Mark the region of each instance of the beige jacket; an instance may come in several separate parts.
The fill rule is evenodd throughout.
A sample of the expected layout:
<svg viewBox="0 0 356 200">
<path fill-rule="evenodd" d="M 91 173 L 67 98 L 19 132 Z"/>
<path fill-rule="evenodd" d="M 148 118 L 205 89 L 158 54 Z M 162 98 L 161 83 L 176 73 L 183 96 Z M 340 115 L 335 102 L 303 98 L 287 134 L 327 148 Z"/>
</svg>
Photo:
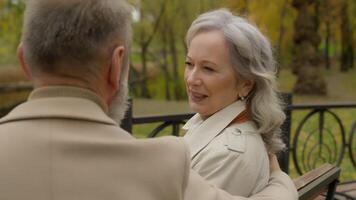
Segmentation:
<svg viewBox="0 0 356 200">
<path fill-rule="evenodd" d="M 269 178 L 269 164 L 268 155 L 263 141 L 261 136 L 257 131 L 256 125 L 251 121 L 238 124 L 233 124 L 229 125 L 246 107 L 244 102 L 240 101 L 236 101 L 213 115 L 204 121 L 198 113 L 190 119 L 183 128 L 188 131 L 184 137 L 191 150 L 191 167 L 205 179 L 225 190 L 231 194 L 245 196 L 247 197 L 260 191 L 267 186 Z"/>
<path fill-rule="evenodd" d="M 30 96 L 29 100 L 17 107 L 6 116 L 0 120 L 0 200 L 146 200 L 227 200 L 232 199 L 241 200 L 245 198 L 231 196 L 206 183 L 203 179 L 189 169 L 189 150 L 182 139 L 170 137 L 155 139 L 147 139 L 137 140 L 120 128 L 106 114 L 106 108 L 95 94 L 83 89 L 67 87 L 48 87 L 35 90 Z M 269 187 L 251 199 L 296 199 L 296 192 L 290 179 L 283 172 L 277 172 L 272 175 Z"/>
</svg>

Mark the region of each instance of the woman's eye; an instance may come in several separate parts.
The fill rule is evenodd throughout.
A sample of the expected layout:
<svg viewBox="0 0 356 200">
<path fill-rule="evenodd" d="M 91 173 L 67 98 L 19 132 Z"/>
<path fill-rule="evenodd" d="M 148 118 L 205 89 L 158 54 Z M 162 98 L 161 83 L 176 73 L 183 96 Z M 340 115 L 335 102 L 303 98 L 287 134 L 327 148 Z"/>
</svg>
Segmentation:
<svg viewBox="0 0 356 200">
<path fill-rule="evenodd" d="M 213 68 L 206 66 L 202 68 L 205 68 L 203 69 L 209 72 L 214 72 L 215 70 Z"/>
<path fill-rule="evenodd" d="M 187 61 L 185 63 L 186 67 L 192 67 L 193 65 L 191 62 Z"/>
</svg>

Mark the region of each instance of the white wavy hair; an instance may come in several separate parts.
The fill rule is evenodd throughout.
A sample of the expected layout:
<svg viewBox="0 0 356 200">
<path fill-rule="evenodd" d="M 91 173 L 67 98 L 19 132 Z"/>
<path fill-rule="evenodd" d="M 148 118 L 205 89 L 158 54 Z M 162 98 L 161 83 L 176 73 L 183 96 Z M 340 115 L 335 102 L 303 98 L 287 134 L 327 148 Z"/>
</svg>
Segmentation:
<svg viewBox="0 0 356 200">
<path fill-rule="evenodd" d="M 252 115 L 252 119 L 257 125 L 259 134 L 260 132 L 269 152 L 276 153 L 284 149 L 285 145 L 281 138 L 281 125 L 285 119 L 285 115 L 282 108 L 282 102 L 278 94 L 276 83 L 276 74 L 277 70 L 270 42 L 259 30 L 246 19 L 238 16 L 234 16 L 231 12 L 226 9 L 220 9 L 201 14 L 192 24 L 189 29 L 186 36 L 186 42 L 188 47 L 195 36 L 202 32 L 217 30 L 221 31 L 225 37 L 230 51 L 231 62 L 235 72 L 237 79 L 250 80 L 254 80 L 255 84 L 247 99 L 251 109 Z"/>
</svg>

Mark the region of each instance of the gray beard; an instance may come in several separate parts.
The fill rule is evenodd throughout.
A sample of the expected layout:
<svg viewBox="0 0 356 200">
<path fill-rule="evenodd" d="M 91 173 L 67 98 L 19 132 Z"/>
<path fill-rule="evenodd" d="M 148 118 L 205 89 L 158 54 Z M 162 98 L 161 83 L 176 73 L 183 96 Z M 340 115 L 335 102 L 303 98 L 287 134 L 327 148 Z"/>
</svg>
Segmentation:
<svg viewBox="0 0 356 200">
<path fill-rule="evenodd" d="M 128 87 L 127 83 L 120 83 L 120 85 L 119 89 L 115 94 L 111 103 L 109 107 L 109 117 L 115 121 L 119 125 L 121 125 L 121 121 L 124 119 L 126 112 L 129 107 L 128 98 Z"/>
</svg>

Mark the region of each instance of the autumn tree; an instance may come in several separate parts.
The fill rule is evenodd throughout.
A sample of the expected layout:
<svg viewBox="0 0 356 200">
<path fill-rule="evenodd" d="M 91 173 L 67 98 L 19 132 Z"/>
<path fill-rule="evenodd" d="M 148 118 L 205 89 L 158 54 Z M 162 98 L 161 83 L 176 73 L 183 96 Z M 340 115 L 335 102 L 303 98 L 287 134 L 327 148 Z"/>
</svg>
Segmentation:
<svg viewBox="0 0 356 200">
<path fill-rule="evenodd" d="M 279 29 L 278 40 L 276 45 L 277 51 L 277 59 L 280 63 L 281 61 L 281 53 L 283 49 L 282 45 L 286 30 L 285 22 L 284 18 L 285 19 L 287 14 L 289 3 L 289 1 L 287 0 L 283 0 L 282 6 L 280 10 L 280 18 Z"/>
<path fill-rule="evenodd" d="M 140 15 L 139 16 L 139 22 L 134 24 L 134 31 L 135 35 L 134 40 L 140 47 L 141 72 L 139 80 L 140 80 L 140 84 L 141 92 L 140 96 L 144 98 L 151 98 L 151 95 L 149 91 L 147 81 L 148 77 L 147 72 L 147 64 L 149 51 L 149 47 L 151 44 L 158 30 L 160 23 L 165 11 L 166 4 L 166 0 L 157 0 L 154 4 L 150 1 L 140 1 L 137 7 L 138 7 Z"/>
<path fill-rule="evenodd" d="M 179 37 L 178 31 L 182 31 L 179 27 L 179 20 L 183 17 L 181 14 L 181 6 L 180 6 L 182 2 L 181 0 L 171 0 L 169 5 L 165 16 L 167 19 L 169 23 L 165 24 L 166 34 L 167 40 L 166 40 L 170 55 L 172 68 L 172 76 L 173 84 L 174 100 L 178 100 L 182 99 L 183 95 L 183 90 L 181 84 L 181 78 L 182 78 L 179 73 L 179 63 L 178 40 L 179 42 L 178 35 Z"/>
<path fill-rule="evenodd" d="M 232 10 L 233 10 L 241 15 L 246 16 L 250 13 L 249 6 L 249 2 L 252 0 L 222 0 L 221 2 Z"/>
<path fill-rule="evenodd" d="M 293 73 L 297 76 L 297 80 L 295 84 L 293 89 L 295 93 L 308 95 L 313 94 L 325 95 L 327 92 L 326 83 L 323 76 L 322 70 L 320 66 L 320 59 L 318 53 L 318 49 L 320 42 L 320 36 L 318 35 L 319 17 L 318 15 L 319 13 L 318 1 L 310 0 L 293 0 L 293 6 L 297 11 L 297 17 L 295 20 L 294 46 L 293 69 Z"/>
<path fill-rule="evenodd" d="M 0 61 L 4 61 L 9 57 L 13 56 L 16 48 L 19 43 L 21 35 L 22 23 L 23 17 L 23 13 L 25 6 L 25 1 L 23 0 L 14 1 L 8 0 L 2 0 L 0 3 Z"/>
<path fill-rule="evenodd" d="M 344 0 L 342 4 L 341 13 L 340 12 L 341 20 L 341 47 L 342 45 L 341 54 L 341 66 L 340 70 L 344 72 L 348 71 L 349 69 L 353 68 L 354 56 L 354 41 L 351 24 L 350 20 L 349 11 L 348 13 L 349 2 L 348 0 Z"/>
</svg>

